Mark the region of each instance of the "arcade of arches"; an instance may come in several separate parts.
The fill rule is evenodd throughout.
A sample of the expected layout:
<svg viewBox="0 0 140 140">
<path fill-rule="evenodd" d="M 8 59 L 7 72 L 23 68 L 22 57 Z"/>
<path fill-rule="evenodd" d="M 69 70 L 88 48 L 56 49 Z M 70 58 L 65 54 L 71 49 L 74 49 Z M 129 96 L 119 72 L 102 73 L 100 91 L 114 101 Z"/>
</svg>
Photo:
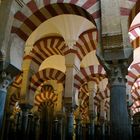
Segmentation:
<svg viewBox="0 0 140 140">
<path fill-rule="evenodd" d="M 0 140 L 29 140 L 98 140 L 132 140 L 140 139 L 140 46 L 140 0 L 117 0 L 113 1 L 109 0 L 1 0 L 0 3 L 0 92 Z"/>
</svg>

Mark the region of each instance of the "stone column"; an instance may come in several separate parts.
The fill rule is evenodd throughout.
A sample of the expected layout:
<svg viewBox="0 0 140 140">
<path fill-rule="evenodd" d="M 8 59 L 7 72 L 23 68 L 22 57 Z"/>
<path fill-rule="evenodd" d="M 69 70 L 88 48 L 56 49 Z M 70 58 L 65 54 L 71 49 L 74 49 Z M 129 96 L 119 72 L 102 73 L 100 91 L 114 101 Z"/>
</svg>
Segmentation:
<svg viewBox="0 0 140 140">
<path fill-rule="evenodd" d="M 130 48 L 120 48 L 116 50 L 105 50 L 103 56 L 99 49 L 97 52 L 97 55 L 99 59 L 99 60 L 104 67 L 107 73 L 108 78 L 110 87 L 110 114 L 111 132 L 111 140 L 130 140 L 131 138 L 131 133 L 130 124 L 128 116 L 127 106 L 126 97 L 126 81 L 125 77 L 127 73 L 127 69 L 129 65 L 132 61 L 132 49 Z M 103 57 L 104 54 L 104 59 Z"/>
<path fill-rule="evenodd" d="M 21 96 L 20 102 L 22 103 L 23 102 L 29 102 L 30 98 L 29 100 L 29 94 L 28 96 L 29 91 L 27 90 L 29 90 L 29 86 L 30 80 L 29 80 L 31 76 L 33 73 L 32 69 L 31 71 L 29 64 L 30 66 L 29 62 L 30 63 L 29 61 L 25 61 L 22 66 L 23 72 L 23 77 L 22 81 L 21 90 L 20 96 Z M 32 99 L 31 101 L 33 101 Z"/>
<path fill-rule="evenodd" d="M 73 140 L 74 126 L 73 127 L 74 123 L 74 119 L 73 108 L 71 106 L 67 106 L 69 107 L 66 107 L 66 138 L 64 139 L 69 140 Z"/>
<path fill-rule="evenodd" d="M 29 118 L 29 112 L 32 107 L 31 105 L 27 104 L 19 104 L 21 109 L 21 120 L 20 118 L 21 123 L 20 128 L 21 139 L 24 139 L 22 140 L 27 139 L 28 136 L 26 135 L 28 134 L 27 131 L 28 126 L 29 128 L 28 124 L 29 120 L 28 122 Z"/>
<path fill-rule="evenodd" d="M 53 131 L 52 138 L 53 136 L 52 140 L 53 140 L 57 139 L 58 131 L 58 121 L 57 116 L 53 121 Z"/>
<path fill-rule="evenodd" d="M 56 114 L 55 113 L 54 125 L 53 130 L 54 128 L 53 134 L 54 132 L 54 139 L 58 138 L 56 139 L 61 140 L 62 140 L 63 134 L 63 120 L 64 116 L 63 118 L 62 107 L 62 100 L 63 94 L 62 96 L 63 92 L 63 84 L 61 83 L 57 83 L 56 91 L 55 92 L 57 95 L 57 102 L 55 110 Z"/>
<path fill-rule="evenodd" d="M 107 135 L 110 136 L 110 107 L 107 111 Z"/>
<path fill-rule="evenodd" d="M 59 113 L 60 112 L 62 112 L 62 100 L 63 94 L 62 96 L 63 91 L 63 87 L 62 83 L 58 83 L 57 86 L 57 90 L 56 88 L 55 94 L 57 94 L 57 103 L 55 111 Z"/>
<path fill-rule="evenodd" d="M 4 72 L 1 73 L 0 82 L 0 131 L 2 127 L 3 116 L 4 118 L 4 112 L 6 99 L 7 93 L 7 89 L 9 85 L 12 81 L 12 79 L 10 75 L 8 75 Z"/>
<path fill-rule="evenodd" d="M 94 99 L 95 96 L 97 91 L 97 86 L 96 82 L 92 81 L 90 81 L 86 84 L 88 85 L 89 99 L 89 120 L 90 118 L 89 127 L 89 139 L 94 139 L 94 129 L 95 131 L 94 124 L 94 120 L 96 116 L 95 112 Z"/>
<path fill-rule="evenodd" d="M 131 86 L 127 84 L 126 85 L 126 91 L 127 99 L 127 103 L 128 111 L 130 119 L 130 121 L 132 116 L 130 114 L 132 104 L 133 106 L 133 101 L 131 93 Z"/>
<path fill-rule="evenodd" d="M 73 124 L 74 120 L 73 115 L 73 110 L 75 105 L 76 105 L 75 101 L 75 97 L 76 89 L 74 87 L 74 75 L 79 71 L 80 67 L 80 62 L 76 55 L 72 53 L 65 55 L 66 72 L 65 87 L 64 100 L 64 104 L 66 112 L 66 139 L 68 140 L 72 140 L 73 138 L 74 129 Z"/>
<path fill-rule="evenodd" d="M 100 118 L 101 132 L 102 137 L 104 140 L 105 134 L 105 118 L 106 120 L 105 115 L 105 109 L 104 111 L 105 107 L 105 100 L 102 100 L 100 103 Z"/>
<path fill-rule="evenodd" d="M 79 117 L 75 119 L 76 123 L 76 129 L 75 127 L 76 131 L 75 129 L 76 136 L 76 140 L 82 140 L 82 126 L 80 117 Z"/>
<path fill-rule="evenodd" d="M 38 140 L 39 138 L 39 117 L 37 111 L 35 114 L 34 112 L 33 123 L 33 132 L 32 132 L 34 136 L 33 135 L 34 140 Z"/>
<path fill-rule="evenodd" d="M 64 116 L 62 112 L 58 112 L 57 111 L 56 116 L 53 123 L 53 139 L 56 140 L 54 139 L 61 140 L 63 139 L 64 130 L 63 132 L 64 125 L 63 127 L 64 123 Z"/>
<path fill-rule="evenodd" d="M 33 121 L 33 117 L 34 117 L 32 113 L 28 113 L 28 121 L 27 126 L 26 139 L 29 140 L 31 139 L 34 140 L 35 133 L 34 135 L 33 131 L 33 123 L 36 123 L 34 122 Z"/>
</svg>

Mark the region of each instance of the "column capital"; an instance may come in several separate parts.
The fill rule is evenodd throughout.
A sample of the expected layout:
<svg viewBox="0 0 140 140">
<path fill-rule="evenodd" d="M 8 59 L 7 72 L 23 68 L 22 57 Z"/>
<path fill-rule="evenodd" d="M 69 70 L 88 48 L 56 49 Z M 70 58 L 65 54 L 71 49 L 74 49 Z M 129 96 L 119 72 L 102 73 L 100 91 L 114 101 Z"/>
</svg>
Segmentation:
<svg viewBox="0 0 140 140">
<path fill-rule="evenodd" d="M 1 90 L 6 92 L 8 87 L 12 81 L 12 79 L 11 75 L 6 73 L 7 72 L 2 72 L 0 76 L 0 90 Z"/>
<path fill-rule="evenodd" d="M 19 105 L 22 111 L 27 111 L 31 109 L 32 107 L 32 105 L 25 103 L 21 103 L 20 101 Z"/>
<path fill-rule="evenodd" d="M 68 113 L 73 113 L 74 109 L 74 107 L 70 104 L 65 104 L 65 111 Z"/>
<path fill-rule="evenodd" d="M 80 61 L 78 57 L 76 57 L 78 56 L 72 53 L 68 53 L 70 54 L 65 55 L 65 63 L 67 68 L 71 67 L 72 68 L 79 70 L 80 68 Z"/>
<path fill-rule="evenodd" d="M 125 77 L 127 73 L 127 70 L 133 59 L 133 49 L 129 47 L 130 48 L 123 48 L 113 49 L 105 50 L 103 54 L 100 49 L 97 49 L 97 53 L 96 54 L 100 62 L 106 71 L 107 73 L 110 85 L 124 85 L 126 83 L 126 79 Z"/>
<path fill-rule="evenodd" d="M 95 111 L 91 110 L 89 110 L 89 115 L 90 121 L 94 120 L 96 117 L 96 115 Z"/>
</svg>

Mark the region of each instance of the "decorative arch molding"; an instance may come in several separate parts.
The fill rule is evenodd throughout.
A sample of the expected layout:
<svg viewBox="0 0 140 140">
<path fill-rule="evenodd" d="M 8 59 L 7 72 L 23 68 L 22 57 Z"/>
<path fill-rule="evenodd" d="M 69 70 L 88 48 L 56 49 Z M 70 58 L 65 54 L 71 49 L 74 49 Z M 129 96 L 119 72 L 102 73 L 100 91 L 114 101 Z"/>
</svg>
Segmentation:
<svg viewBox="0 0 140 140">
<path fill-rule="evenodd" d="M 140 99 L 140 78 L 138 78 L 135 82 L 132 87 L 131 93 L 132 97 L 134 100 L 135 101 L 139 99 Z"/>
<path fill-rule="evenodd" d="M 134 49 L 138 48 L 139 46 L 140 48 L 140 36 L 138 34 L 134 34 L 136 35 L 134 40 L 131 41 L 131 43 Z"/>
<path fill-rule="evenodd" d="M 106 77 L 106 73 L 104 69 L 101 65 L 92 65 L 86 68 L 81 68 L 80 72 L 74 76 L 75 82 L 74 81 L 74 86 L 78 89 L 80 89 L 81 85 L 82 85 L 86 82 L 94 80 L 92 81 L 95 81 L 98 85 L 99 81 L 100 81 Z"/>
<path fill-rule="evenodd" d="M 61 71 L 55 69 L 49 68 L 48 69 L 44 69 L 41 71 L 40 71 L 33 75 L 32 76 L 30 79 L 29 92 L 27 96 L 28 100 L 28 102 L 32 105 L 34 105 L 34 99 L 35 93 L 38 87 L 43 86 L 41 85 L 45 83 L 43 82 L 46 82 L 50 80 L 55 80 L 59 83 L 60 83 L 64 84 L 65 80 L 65 73 L 64 73 Z"/>
<path fill-rule="evenodd" d="M 14 80 L 11 84 L 11 88 L 15 87 L 13 88 L 15 89 L 13 93 L 13 91 L 11 92 L 12 89 L 9 89 L 9 96 L 10 94 L 9 100 L 9 104 L 10 106 L 14 106 L 16 102 L 18 102 L 19 101 L 21 96 L 20 95 L 22 81 L 23 75 L 22 71 L 21 74 L 17 75 Z"/>
<path fill-rule="evenodd" d="M 16 102 L 20 101 L 21 96 L 20 95 L 20 90 L 17 91 L 17 92 L 11 95 L 9 103 L 10 106 L 15 106 Z"/>
<path fill-rule="evenodd" d="M 83 104 L 82 106 L 88 106 L 89 97 L 88 88 L 87 84 L 86 84 L 82 85 L 82 87 L 80 89 L 78 96 L 78 98 L 82 100 Z M 107 86 L 104 91 L 100 92 L 97 92 L 94 98 L 94 103 L 97 107 L 100 103 L 100 101 L 105 99 L 110 98 L 110 94 L 109 87 Z"/>
<path fill-rule="evenodd" d="M 130 66 L 130 70 L 129 68 L 127 78 L 128 85 L 132 88 L 133 85 L 138 78 L 139 78 L 140 74 L 140 63 L 135 63 L 137 64 L 132 64 L 134 65 Z"/>
<path fill-rule="evenodd" d="M 32 50 L 28 56 L 27 54 L 24 58 L 24 60 L 28 60 L 27 59 L 31 61 L 31 67 L 35 68 L 34 69 L 34 71 L 38 71 L 39 67 L 44 60 L 53 55 L 60 55 L 64 56 L 70 53 L 75 53 L 80 60 L 82 61 L 83 58 L 89 53 L 94 50 L 96 50 L 98 37 L 97 36 L 97 30 L 95 29 L 90 29 L 88 30 L 83 32 L 79 37 L 78 42 L 77 40 L 75 47 L 74 45 L 73 49 L 72 49 L 65 45 L 65 42 L 63 38 L 58 36 L 51 36 L 45 37 L 37 41 L 33 46 L 34 46 Z"/>
<path fill-rule="evenodd" d="M 20 73 L 22 74 L 17 75 L 11 85 L 12 86 L 16 88 L 21 88 L 22 80 L 23 76 L 23 72 Z"/>
<path fill-rule="evenodd" d="M 137 31 L 139 31 L 134 29 L 138 27 L 138 26 L 139 25 L 130 27 L 132 22 L 133 21 L 135 17 L 138 13 L 140 10 L 140 4 L 139 0 L 125 0 L 125 2 L 122 2 L 122 7 L 120 7 L 120 12 L 122 17 L 123 16 L 127 17 L 128 21 L 125 23 L 128 24 L 129 38 L 131 43 L 133 47 L 133 48 L 137 48 L 139 46 L 137 45 L 139 40 L 137 37 Z"/>
<path fill-rule="evenodd" d="M 140 112 L 140 101 L 138 100 L 134 102 L 131 108 L 133 115 L 138 112 Z"/>
<path fill-rule="evenodd" d="M 132 110 L 140 106 L 140 101 L 138 100 L 136 101 L 135 101 L 131 107 Z"/>
<path fill-rule="evenodd" d="M 109 102 L 110 98 L 107 98 L 109 99 L 105 101 L 105 109 L 103 109 L 107 112 L 109 110 L 110 106 L 110 100 Z"/>
<path fill-rule="evenodd" d="M 41 102 L 38 107 L 38 111 L 41 112 L 43 108 L 47 106 L 48 107 L 52 109 L 54 108 L 54 103 L 50 100 L 46 100 L 48 101 Z"/>
<path fill-rule="evenodd" d="M 133 116 L 137 114 L 138 113 L 140 113 L 140 108 L 136 108 L 133 110 L 132 111 Z"/>
<path fill-rule="evenodd" d="M 138 13 L 139 11 L 139 4 L 140 6 L 139 0 L 125 0 L 123 1 L 122 2 L 122 7 L 121 5 L 120 10 L 121 16 L 125 16 L 128 17 L 128 28 L 130 28 L 130 26 L 133 20 Z"/>
<path fill-rule="evenodd" d="M 64 84 L 65 80 L 65 74 L 62 72 L 58 70 L 49 68 L 47 69 L 43 69 L 43 70 L 38 72 L 31 77 L 30 82 L 29 88 L 30 92 L 29 94 L 34 94 L 38 86 L 39 87 L 44 81 L 51 80 L 56 80 L 59 84 L 59 82 Z"/>
<path fill-rule="evenodd" d="M 138 0 L 130 0 L 135 3 L 134 4 L 134 5 L 129 14 L 128 22 L 129 28 L 131 24 L 135 17 L 140 11 L 140 1 Z M 133 26 L 131 29 L 134 28 Z"/>
<path fill-rule="evenodd" d="M 51 91 L 46 91 L 44 92 L 43 92 L 35 96 L 35 101 L 34 102 L 35 106 L 39 107 L 41 104 L 42 103 L 50 100 L 52 103 L 52 104 L 56 104 L 55 103 L 57 100 L 57 95 Z"/>
<path fill-rule="evenodd" d="M 19 37 L 25 41 L 26 41 L 31 34 L 40 24 L 49 19 L 56 16 L 64 14 L 72 14 L 84 17 L 90 21 L 96 26 L 94 20 L 100 18 L 99 1 L 100 0 L 95 0 L 91 2 L 92 1 L 88 0 L 85 2 L 81 3 L 80 0 L 78 1 L 77 2 L 72 0 L 70 3 L 67 3 L 59 2 L 59 0 L 55 3 L 55 2 L 48 1 L 44 1 L 44 3 L 41 8 L 40 6 L 39 8 L 36 2 L 31 0 L 31 1 L 26 4 L 27 5 L 23 7 L 22 10 L 15 13 L 14 18 L 15 18 L 11 32 L 14 33 L 16 33 Z"/>
<path fill-rule="evenodd" d="M 83 107 L 88 107 L 88 103 L 89 97 L 87 84 L 83 84 L 85 85 L 81 85 L 83 86 L 81 87 L 79 92 L 78 95 L 78 99 L 82 100 L 81 101 L 81 102 L 80 106 Z"/>
<path fill-rule="evenodd" d="M 108 86 L 107 86 L 104 91 L 101 91 L 97 92 L 97 93 L 94 99 L 95 100 L 95 104 L 98 105 L 99 105 L 100 102 L 105 99 L 110 98 L 110 91 Z"/>
<path fill-rule="evenodd" d="M 28 60 L 27 59 L 31 61 L 31 64 L 30 64 L 34 69 L 34 71 L 38 71 L 41 64 L 44 60 L 53 55 L 62 55 L 63 57 L 64 53 L 63 51 L 67 48 L 66 47 L 64 41 L 62 37 L 54 36 L 50 36 L 52 37 L 46 37 L 39 40 L 35 43 L 33 48 L 29 55 L 26 55 L 24 58 L 24 60 Z"/>
</svg>

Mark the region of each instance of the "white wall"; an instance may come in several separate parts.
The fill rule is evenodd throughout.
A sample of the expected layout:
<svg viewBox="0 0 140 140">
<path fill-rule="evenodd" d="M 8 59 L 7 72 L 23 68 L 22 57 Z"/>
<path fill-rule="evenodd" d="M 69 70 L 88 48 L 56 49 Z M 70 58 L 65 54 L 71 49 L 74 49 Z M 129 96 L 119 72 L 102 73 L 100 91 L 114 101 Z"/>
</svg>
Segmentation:
<svg viewBox="0 0 140 140">
<path fill-rule="evenodd" d="M 11 35 L 11 39 L 10 54 L 10 63 L 16 67 L 21 70 L 22 60 L 23 62 L 24 47 L 24 41 L 22 40 L 18 37 L 16 36 L 18 35 L 13 34 Z"/>
</svg>

